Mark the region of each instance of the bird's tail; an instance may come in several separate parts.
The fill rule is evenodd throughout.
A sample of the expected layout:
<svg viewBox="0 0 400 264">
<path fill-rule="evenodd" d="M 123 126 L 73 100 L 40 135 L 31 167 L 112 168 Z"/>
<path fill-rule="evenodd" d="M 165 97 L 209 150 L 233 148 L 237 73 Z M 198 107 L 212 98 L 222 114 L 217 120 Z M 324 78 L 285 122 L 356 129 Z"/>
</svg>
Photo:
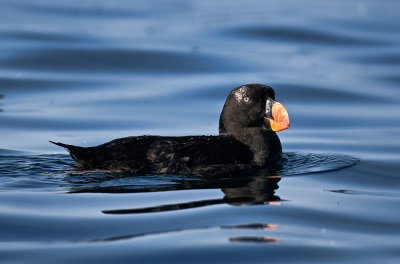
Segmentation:
<svg viewBox="0 0 400 264">
<path fill-rule="evenodd" d="M 71 156 L 77 163 L 81 163 L 81 160 L 84 156 L 83 149 L 82 147 L 66 144 L 60 142 L 56 142 L 49 140 L 50 143 L 60 146 L 66 149 L 67 149 Z"/>
<path fill-rule="evenodd" d="M 73 148 L 76 146 L 65 144 L 60 142 L 56 142 L 49 140 L 50 143 L 66 148 L 68 150 Z"/>
</svg>

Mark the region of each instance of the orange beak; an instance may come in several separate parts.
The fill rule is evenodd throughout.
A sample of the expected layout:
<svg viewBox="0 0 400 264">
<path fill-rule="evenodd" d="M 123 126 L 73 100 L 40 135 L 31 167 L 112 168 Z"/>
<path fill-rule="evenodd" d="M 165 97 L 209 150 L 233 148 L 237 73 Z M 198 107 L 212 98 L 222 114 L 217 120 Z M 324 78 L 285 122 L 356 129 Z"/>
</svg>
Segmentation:
<svg viewBox="0 0 400 264">
<path fill-rule="evenodd" d="M 290 126 L 289 120 L 289 116 L 287 111 L 283 105 L 281 103 L 268 99 L 267 104 L 266 116 L 264 119 L 268 126 L 269 123 L 271 129 L 276 132 L 284 130 L 289 128 Z"/>
</svg>

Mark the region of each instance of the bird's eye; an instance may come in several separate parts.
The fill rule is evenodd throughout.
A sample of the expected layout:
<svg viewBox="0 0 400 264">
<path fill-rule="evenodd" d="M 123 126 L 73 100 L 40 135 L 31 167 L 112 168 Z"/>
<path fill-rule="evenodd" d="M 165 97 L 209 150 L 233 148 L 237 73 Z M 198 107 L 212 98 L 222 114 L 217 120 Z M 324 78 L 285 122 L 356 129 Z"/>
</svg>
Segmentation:
<svg viewBox="0 0 400 264">
<path fill-rule="evenodd" d="M 243 98 L 244 102 L 247 102 L 245 103 L 249 102 L 250 98 L 249 100 L 249 97 L 245 97 Z"/>
</svg>

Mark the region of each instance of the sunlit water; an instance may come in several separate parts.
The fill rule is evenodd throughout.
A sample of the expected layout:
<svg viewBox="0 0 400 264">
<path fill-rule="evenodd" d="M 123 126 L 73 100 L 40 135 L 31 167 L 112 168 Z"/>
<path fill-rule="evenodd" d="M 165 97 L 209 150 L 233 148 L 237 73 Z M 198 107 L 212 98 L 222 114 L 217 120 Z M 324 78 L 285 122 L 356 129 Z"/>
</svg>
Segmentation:
<svg viewBox="0 0 400 264">
<path fill-rule="evenodd" d="M 399 3 L 395 1 L 187 1 L 5 1 L 0 3 L 0 263 L 143 263 L 147 262 L 306 263 L 400 263 L 400 175 L 400 92 L 400 30 Z M 86 146 L 96 145 L 118 137 L 146 134 L 171 135 L 202 135 L 217 134 L 218 120 L 225 98 L 232 88 L 247 83 L 265 83 L 275 88 L 277 97 L 288 109 L 292 128 L 279 133 L 285 154 L 281 161 L 273 171 L 264 171 L 251 177 L 211 179 L 171 175 L 134 176 L 93 171 L 82 172 L 74 168 L 72 160 L 63 149 L 50 144 L 48 140 Z"/>
</svg>

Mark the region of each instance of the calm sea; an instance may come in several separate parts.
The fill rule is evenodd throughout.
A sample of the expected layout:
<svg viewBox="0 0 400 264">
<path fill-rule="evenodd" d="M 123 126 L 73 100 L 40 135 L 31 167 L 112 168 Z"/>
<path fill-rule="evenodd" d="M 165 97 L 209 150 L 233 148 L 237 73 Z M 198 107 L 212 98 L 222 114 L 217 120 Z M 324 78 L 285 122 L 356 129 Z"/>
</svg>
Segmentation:
<svg viewBox="0 0 400 264">
<path fill-rule="evenodd" d="M 151 1 L 116 1 L 66 0 L 55 1 L 1 0 L 0 8 L 0 263 L 338 263 L 400 263 L 400 9 L 400 1 L 360 1 L 350 0 L 328 1 Z M 185 176 L 163 175 L 132 176 L 98 172 L 83 173 L 74 169 L 72 160 L 63 149 L 50 144 L 49 140 L 90 147 L 120 137 L 146 134 L 169 135 L 217 135 L 218 118 L 227 94 L 232 88 L 247 83 L 263 83 L 274 87 L 277 99 L 288 108 L 292 128 L 279 133 L 285 154 L 280 169 L 270 177 L 266 174 L 237 179 L 204 179 Z"/>
</svg>

